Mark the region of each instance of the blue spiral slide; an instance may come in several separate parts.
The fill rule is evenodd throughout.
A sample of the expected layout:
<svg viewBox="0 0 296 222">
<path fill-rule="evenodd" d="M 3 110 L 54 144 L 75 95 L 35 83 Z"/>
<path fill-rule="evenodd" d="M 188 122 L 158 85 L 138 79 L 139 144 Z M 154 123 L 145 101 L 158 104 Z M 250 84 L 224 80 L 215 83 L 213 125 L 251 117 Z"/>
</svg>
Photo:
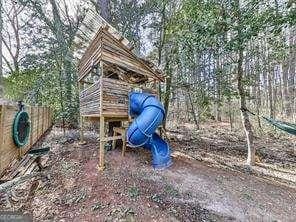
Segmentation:
<svg viewBox="0 0 296 222">
<path fill-rule="evenodd" d="M 131 147 L 143 147 L 151 151 L 153 159 L 152 163 L 154 168 L 162 169 L 168 167 L 172 164 L 170 147 L 168 143 L 164 140 L 155 132 L 159 125 L 163 122 L 165 115 L 164 107 L 156 97 L 150 94 L 137 92 L 133 92 L 129 94 L 129 112 L 132 117 L 136 117 L 132 124 L 129 127 L 127 131 L 127 140 Z"/>
</svg>

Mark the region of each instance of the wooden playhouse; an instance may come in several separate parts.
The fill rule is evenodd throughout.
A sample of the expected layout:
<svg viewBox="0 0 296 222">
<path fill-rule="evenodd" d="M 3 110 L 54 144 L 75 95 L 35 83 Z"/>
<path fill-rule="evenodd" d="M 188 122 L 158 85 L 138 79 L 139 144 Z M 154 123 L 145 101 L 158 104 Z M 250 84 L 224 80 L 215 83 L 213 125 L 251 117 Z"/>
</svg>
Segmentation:
<svg viewBox="0 0 296 222">
<path fill-rule="evenodd" d="M 164 78 L 159 70 L 151 63 L 141 58 L 133 52 L 133 48 L 129 42 L 110 25 L 98 15 L 94 12 L 90 11 L 81 26 L 75 41 L 78 48 L 75 55 L 79 57 L 78 70 L 79 75 L 78 79 L 80 92 L 80 101 L 81 129 L 84 119 L 90 119 L 100 121 L 100 132 L 99 169 L 104 169 L 104 146 L 107 141 L 112 141 L 122 138 L 121 136 L 106 136 L 105 127 L 105 123 L 124 121 L 129 121 L 129 115 L 128 108 L 129 104 L 128 93 L 135 89 L 151 93 L 157 96 L 157 89 L 159 82 L 164 81 Z M 81 138 L 83 138 L 82 131 Z"/>
</svg>

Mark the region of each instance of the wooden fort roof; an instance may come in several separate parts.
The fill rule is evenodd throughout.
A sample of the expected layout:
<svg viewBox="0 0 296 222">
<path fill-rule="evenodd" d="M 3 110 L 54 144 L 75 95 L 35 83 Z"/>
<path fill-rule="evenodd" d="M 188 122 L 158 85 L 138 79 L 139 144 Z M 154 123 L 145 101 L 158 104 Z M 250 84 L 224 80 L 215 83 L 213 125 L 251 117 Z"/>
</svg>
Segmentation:
<svg viewBox="0 0 296 222">
<path fill-rule="evenodd" d="M 134 52 L 133 47 L 129 41 L 124 37 L 120 33 L 93 10 L 90 10 L 81 25 L 75 38 L 75 51 L 74 55 L 79 61 L 78 65 L 79 81 L 81 81 L 90 73 L 94 66 L 98 65 L 101 60 L 110 68 L 119 69 L 129 75 L 137 77 L 138 80 L 141 75 L 143 80 L 152 79 L 158 81 L 164 81 L 163 73 L 152 63 L 142 58 Z"/>
</svg>

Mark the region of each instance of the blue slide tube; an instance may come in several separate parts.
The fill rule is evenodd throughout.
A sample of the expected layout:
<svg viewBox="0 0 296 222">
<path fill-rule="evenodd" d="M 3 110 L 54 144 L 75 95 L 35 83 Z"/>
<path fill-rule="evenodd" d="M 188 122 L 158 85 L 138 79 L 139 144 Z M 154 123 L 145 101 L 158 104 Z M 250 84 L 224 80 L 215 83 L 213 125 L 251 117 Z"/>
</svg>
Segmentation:
<svg viewBox="0 0 296 222">
<path fill-rule="evenodd" d="M 133 92 L 129 94 L 129 112 L 131 116 L 136 117 L 133 123 L 129 127 L 127 131 L 127 140 L 129 144 L 133 147 L 143 147 L 151 151 L 153 158 L 152 164 L 154 168 L 167 168 L 172 164 L 170 147 L 168 143 L 164 140 L 155 132 L 159 125 L 163 122 L 165 115 L 164 107 L 155 96 L 145 93 Z"/>
</svg>

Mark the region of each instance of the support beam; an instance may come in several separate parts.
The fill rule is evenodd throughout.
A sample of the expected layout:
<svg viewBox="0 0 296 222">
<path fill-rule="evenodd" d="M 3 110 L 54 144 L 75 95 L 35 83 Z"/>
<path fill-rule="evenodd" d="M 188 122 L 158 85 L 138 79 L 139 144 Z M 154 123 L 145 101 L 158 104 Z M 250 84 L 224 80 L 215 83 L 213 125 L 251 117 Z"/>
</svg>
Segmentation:
<svg viewBox="0 0 296 222">
<path fill-rule="evenodd" d="M 103 62 L 100 62 L 101 77 L 100 78 L 100 116 L 100 129 L 99 136 L 100 140 L 99 155 L 99 165 L 98 169 L 99 171 L 103 171 L 105 167 L 105 152 L 104 148 L 105 146 L 105 142 L 103 141 L 105 133 L 105 119 L 103 115 L 102 114 L 103 108 L 102 110 L 103 102 L 103 86 L 102 81 L 104 74 L 104 69 Z"/>
<path fill-rule="evenodd" d="M 32 105 L 30 108 L 30 120 L 31 124 L 30 125 L 31 129 L 30 136 L 30 147 L 34 146 L 33 145 L 33 142 L 34 128 L 33 129 L 34 125 L 34 108 Z"/>
<path fill-rule="evenodd" d="M 112 136 L 110 137 L 106 137 L 102 139 L 103 142 L 114 141 L 121 139 L 122 139 L 122 136 Z"/>
<path fill-rule="evenodd" d="M 5 112 L 6 106 L 4 105 L 1 106 L 0 104 L 0 147 L 2 148 L 4 144 L 4 124 Z M 2 165 L 2 161 L 0 161 L 0 171 L 1 171 L 3 166 Z M 2 154 L 0 149 L 0 151 L 0 157 Z"/>
<path fill-rule="evenodd" d="M 105 144 L 103 137 L 104 139 L 105 129 L 105 121 L 103 116 L 101 116 L 100 119 L 100 134 L 99 132 L 100 139 L 99 156 L 99 168 L 98 166 L 99 171 L 103 171 L 105 167 L 105 152 L 104 148 Z"/>
</svg>

